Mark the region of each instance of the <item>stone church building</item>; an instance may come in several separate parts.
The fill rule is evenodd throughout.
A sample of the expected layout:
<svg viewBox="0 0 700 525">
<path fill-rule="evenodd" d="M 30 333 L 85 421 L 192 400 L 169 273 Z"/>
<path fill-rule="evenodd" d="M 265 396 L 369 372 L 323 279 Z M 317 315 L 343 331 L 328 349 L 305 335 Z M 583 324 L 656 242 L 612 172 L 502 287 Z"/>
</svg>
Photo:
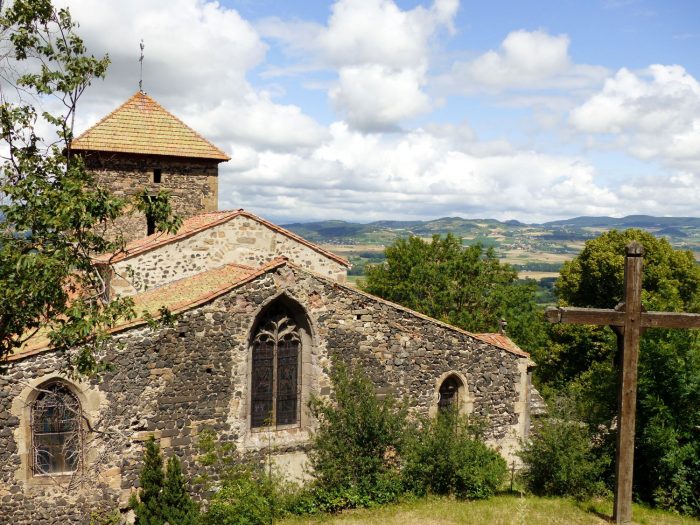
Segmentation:
<svg viewBox="0 0 700 525">
<path fill-rule="evenodd" d="M 123 508 L 138 478 L 145 440 L 153 434 L 167 454 L 178 454 L 188 476 L 199 473 L 197 437 L 205 428 L 215 432 L 219 440 L 234 444 L 240 453 L 256 453 L 271 445 L 277 465 L 292 476 L 300 475 L 314 422 L 308 411 L 309 398 L 331 394 L 329 372 L 335 360 L 362 366 L 381 395 L 408 399 L 415 413 L 432 414 L 451 404 L 488 422 L 488 441 L 509 459 L 529 428 L 532 390 L 529 357 L 503 334 L 472 334 L 346 285 L 348 261 L 243 209 L 217 211 L 218 164 L 229 157 L 140 91 L 73 142 L 101 184 L 124 196 L 142 189 L 167 189 L 184 222 L 177 234 L 155 233 L 147 218 L 134 213 L 117 221 L 108 235 L 121 231 L 129 242 L 123 252 L 99 256 L 110 297 L 132 296 L 140 316 L 116 327 L 103 360 L 113 366 L 96 378 L 83 379 L 65 376 L 64 356 L 52 350 L 44 339 L 31 342 L 10 357 L 5 374 L 0 376 L 0 523 L 27 524 L 82 523 L 92 510 Z M 144 311 L 156 316 L 163 305 L 177 316 L 174 324 L 152 328 Z"/>
</svg>

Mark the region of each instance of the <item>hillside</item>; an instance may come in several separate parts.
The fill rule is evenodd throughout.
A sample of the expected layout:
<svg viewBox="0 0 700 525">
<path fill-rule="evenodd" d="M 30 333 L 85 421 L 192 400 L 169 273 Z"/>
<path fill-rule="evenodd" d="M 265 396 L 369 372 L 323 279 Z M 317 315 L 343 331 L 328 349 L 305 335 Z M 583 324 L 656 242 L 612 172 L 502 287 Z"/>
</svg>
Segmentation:
<svg viewBox="0 0 700 525">
<path fill-rule="evenodd" d="M 518 221 L 500 221 L 492 219 L 465 219 L 458 217 L 448 217 L 427 221 L 378 221 L 365 224 L 341 221 L 328 221 L 288 224 L 284 227 L 350 260 L 354 266 L 350 273 L 359 276 L 363 275 L 365 264 L 382 262 L 384 247 L 397 239 L 411 235 L 429 238 L 433 235 L 452 233 L 463 238 L 466 244 L 479 242 L 486 246 L 492 246 L 503 260 L 516 266 L 521 271 L 521 277 L 550 280 L 555 277 L 563 262 L 572 258 L 582 249 L 585 241 L 611 229 L 640 228 L 667 239 L 675 248 L 691 250 L 700 262 L 700 218 L 688 217 L 657 217 L 641 215 L 633 215 L 622 218 L 604 217 L 581 217 L 538 224 L 525 224 Z"/>
</svg>

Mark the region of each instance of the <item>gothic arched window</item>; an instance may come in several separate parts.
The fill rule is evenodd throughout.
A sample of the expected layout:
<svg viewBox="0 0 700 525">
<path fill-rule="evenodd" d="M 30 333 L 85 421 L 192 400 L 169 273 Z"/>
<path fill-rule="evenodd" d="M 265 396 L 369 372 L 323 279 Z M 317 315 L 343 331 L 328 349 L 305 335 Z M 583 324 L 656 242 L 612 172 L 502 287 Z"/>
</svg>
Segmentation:
<svg viewBox="0 0 700 525">
<path fill-rule="evenodd" d="M 82 452 L 82 438 L 81 407 L 78 398 L 65 386 L 60 381 L 38 387 L 39 394 L 31 406 L 31 419 L 32 467 L 35 474 L 57 474 L 74 472 L 80 467 Z"/>
<path fill-rule="evenodd" d="M 459 391 L 462 386 L 462 383 L 458 377 L 451 375 L 444 380 L 440 386 L 439 390 L 438 407 L 439 411 L 444 411 L 453 408 L 459 408 Z"/>
<path fill-rule="evenodd" d="M 255 428 L 260 427 L 296 424 L 299 420 L 299 366 L 302 342 L 301 333 L 293 317 L 286 311 L 275 310 L 260 321 L 253 338 L 252 367 L 251 426 Z"/>
</svg>

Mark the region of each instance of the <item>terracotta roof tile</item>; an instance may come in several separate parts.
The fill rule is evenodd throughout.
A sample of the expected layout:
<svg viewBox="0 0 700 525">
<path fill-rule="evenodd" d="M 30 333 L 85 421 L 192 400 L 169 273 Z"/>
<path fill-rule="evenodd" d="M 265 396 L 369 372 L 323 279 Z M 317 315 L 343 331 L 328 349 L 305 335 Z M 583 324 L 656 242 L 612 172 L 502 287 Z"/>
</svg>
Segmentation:
<svg viewBox="0 0 700 525">
<path fill-rule="evenodd" d="M 196 307 L 212 300 L 278 267 L 287 265 L 301 271 L 306 271 L 283 258 L 272 261 L 257 269 L 241 265 L 231 264 L 176 281 L 155 289 L 133 296 L 137 312 L 147 311 L 156 318 L 161 306 L 165 306 L 173 313 L 179 313 Z M 315 278 L 354 293 L 403 311 L 454 331 L 463 334 L 522 357 L 530 356 L 520 348 L 504 334 L 490 333 L 475 334 L 437 320 L 398 304 L 383 299 L 352 287 L 346 286 L 319 275 L 312 274 Z M 22 359 L 49 350 L 48 340 L 45 331 L 36 335 L 21 348 L 7 358 L 9 361 Z M 109 331 L 115 333 L 133 327 L 145 324 L 145 319 L 141 316 L 136 319 L 120 324 Z"/>
<path fill-rule="evenodd" d="M 105 117 L 92 127 L 73 140 L 72 148 L 77 151 L 91 151 L 116 152 L 210 159 L 226 161 L 231 158 L 161 106 L 145 93 L 138 92 L 121 106 Z"/>
<path fill-rule="evenodd" d="M 481 333 L 479 334 L 473 334 L 477 337 L 495 346 L 508 350 L 516 352 L 526 353 L 516 345 L 510 338 L 503 334 L 497 333 Z"/>
<path fill-rule="evenodd" d="M 175 281 L 161 287 L 133 296 L 137 318 L 120 323 L 108 331 L 114 333 L 146 323 L 144 311 L 155 318 L 159 317 L 159 310 L 165 306 L 172 314 L 180 313 L 205 303 L 258 276 L 271 269 L 286 263 L 286 259 L 278 259 L 258 268 L 235 264 L 230 264 Z M 48 328 L 43 328 L 12 354 L 8 356 L 8 360 L 15 360 L 24 358 L 49 349 Z"/>
<path fill-rule="evenodd" d="M 157 233 L 128 243 L 122 251 L 100 255 L 96 260 L 103 263 L 115 263 L 183 239 L 228 221 L 238 216 L 242 216 L 264 225 L 274 231 L 305 245 L 311 249 L 345 266 L 350 267 L 350 263 L 345 259 L 289 231 L 244 210 L 240 209 L 235 211 L 220 211 L 197 215 L 183 221 L 182 225 L 177 234 Z"/>
</svg>

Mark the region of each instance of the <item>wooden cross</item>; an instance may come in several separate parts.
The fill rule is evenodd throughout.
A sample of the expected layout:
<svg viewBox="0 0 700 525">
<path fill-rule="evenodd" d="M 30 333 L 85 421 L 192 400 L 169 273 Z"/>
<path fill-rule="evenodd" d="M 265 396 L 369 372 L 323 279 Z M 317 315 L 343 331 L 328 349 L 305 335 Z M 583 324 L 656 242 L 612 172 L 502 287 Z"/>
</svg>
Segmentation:
<svg viewBox="0 0 700 525">
<path fill-rule="evenodd" d="M 637 382 L 637 371 L 640 336 L 646 328 L 656 327 L 663 328 L 700 328 L 700 314 L 657 312 L 644 312 L 641 302 L 643 246 L 634 240 L 626 248 L 623 301 L 614 309 L 560 308 L 548 308 L 545 314 L 548 321 L 554 323 L 609 325 L 617 333 L 619 363 L 618 420 L 614 516 L 617 524 L 631 523 L 632 505 L 632 492 Z"/>
</svg>

